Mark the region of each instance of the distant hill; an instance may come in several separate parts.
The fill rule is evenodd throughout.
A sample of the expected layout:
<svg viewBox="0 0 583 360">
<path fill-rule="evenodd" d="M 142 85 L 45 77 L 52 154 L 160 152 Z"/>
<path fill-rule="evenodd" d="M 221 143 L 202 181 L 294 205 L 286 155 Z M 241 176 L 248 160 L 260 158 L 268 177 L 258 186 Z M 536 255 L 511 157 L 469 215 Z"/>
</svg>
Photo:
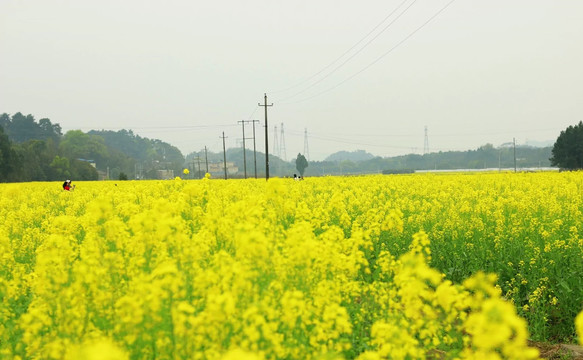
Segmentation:
<svg viewBox="0 0 583 360">
<path fill-rule="evenodd" d="M 374 174 L 386 173 L 387 174 L 406 173 L 414 171 L 472 169 L 512 169 L 516 166 L 517 170 L 533 168 L 541 168 L 550 167 L 551 147 L 540 148 L 522 145 L 515 148 L 505 145 L 497 148 L 490 144 L 486 144 L 475 150 L 438 152 L 421 155 L 415 154 L 402 155 L 393 157 L 375 157 L 362 161 L 349 161 L 342 154 L 352 154 L 347 152 L 339 152 L 333 156 L 340 154 L 337 158 L 344 160 L 338 161 L 311 161 L 309 166 L 306 170 L 306 176 L 341 175 Z"/>
<path fill-rule="evenodd" d="M 370 160 L 376 157 L 375 156 L 363 150 L 357 150 L 352 152 L 344 151 L 340 151 L 333 154 L 327 157 L 324 161 L 348 161 L 357 162 Z"/>
</svg>

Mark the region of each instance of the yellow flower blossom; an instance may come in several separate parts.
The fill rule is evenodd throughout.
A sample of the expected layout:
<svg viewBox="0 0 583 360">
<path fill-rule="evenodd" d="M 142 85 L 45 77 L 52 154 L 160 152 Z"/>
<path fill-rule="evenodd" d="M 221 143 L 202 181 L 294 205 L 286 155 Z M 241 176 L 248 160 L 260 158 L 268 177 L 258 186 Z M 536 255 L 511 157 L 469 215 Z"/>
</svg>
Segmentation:
<svg viewBox="0 0 583 360">
<path fill-rule="evenodd" d="M 281 179 L 212 180 L 209 174 L 201 181 L 129 181 L 114 185 L 110 182 L 79 182 L 76 192 L 64 193 L 56 183 L 0 184 L 0 342 L 0 357 L 10 359 L 172 359 L 302 359 L 487 358 L 532 359 L 538 355 L 526 342 L 556 331 L 566 338 L 581 336 L 583 317 L 572 318 L 572 307 L 578 300 L 583 242 L 579 234 L 583 219 L 582 173 L 419 174 L 403 176 L 324 177 L 298 182 Z"/>
</svg>

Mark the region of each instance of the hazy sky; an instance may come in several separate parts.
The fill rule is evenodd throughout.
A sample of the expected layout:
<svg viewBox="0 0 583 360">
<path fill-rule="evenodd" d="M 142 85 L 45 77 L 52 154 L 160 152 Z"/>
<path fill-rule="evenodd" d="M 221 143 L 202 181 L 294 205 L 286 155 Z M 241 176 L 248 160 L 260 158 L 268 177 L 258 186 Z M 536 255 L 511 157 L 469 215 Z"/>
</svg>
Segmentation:
<svg viewBox="0 0 583 360">
<path fill-rule="evenodd" d="M 264 151 L 264 112 L 262 107 L 264 92 L 273 106 L 268 109 L 270 153 L 281 154 L 283 141 L 288 161 L 304 150 L 305 128 L 308 135 L 309 159 L 320 160 L 336 151 L 362 149 L 382 157 L 423 151 L 426 125 L 430 151 L 467 150 L 490 142 L 496 146 L 516 138 L 516 142 L 555 140 L 560 131 L 583 120 L 583 0 L 392 0 L 350 1 L 328 0 L 165 1 L 139 0 L 0 0 L 0 112 L 33 114 L 37 120 L 46 116 L 66 130 L 131 129 L 140 136 L 160 139 L 178 147 L 185 154 L 208 147 L 212 151 L 222 151 L 221 133 L 225 132 L 227 147 L 241 146 L 242 130 L 238 121 L 256 119 L 257 150 Z M 252 126 L 245 127 L 246 137 L 252 137 Z M 281 123 L 284 127 L 284 142 L 281 137 Z M 273 144 L 276 125 L 277 144 Z"/>
</svg>

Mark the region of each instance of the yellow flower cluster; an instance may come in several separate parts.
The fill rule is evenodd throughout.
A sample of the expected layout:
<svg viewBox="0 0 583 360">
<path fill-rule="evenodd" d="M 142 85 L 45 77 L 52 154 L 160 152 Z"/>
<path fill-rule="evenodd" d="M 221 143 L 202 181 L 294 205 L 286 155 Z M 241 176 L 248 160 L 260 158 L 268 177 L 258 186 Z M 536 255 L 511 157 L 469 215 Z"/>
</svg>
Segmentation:
<svg viewBox="0 0 583 360">
<path fill-rule="evenodd" d="M 375 299 L 386 298 L 390 305 L 375 315 L 380 317 L 372 326 L 372 344 L 377 350 L 364 352 L 358 359 L 364 360 L 377 359 L 421 359 L 440 352 L 448 358 L 481 359 L 537 359 L 538 351 L 527 346 L 527 334 L 526 321 L 517 316 L 513 306 L 501 299 L 499 290 L 494 287 L 496 276 L 480 272 L 469 278 L 461 285 L 454 285 L 450 280 L 444 280 L 441 274 L 427 265 L 429 239 L 426 234 L 422 232 L 416 235 L 411 246 L 412 250 L 396 261 L 391 261 L 392 282 L 385 285 L 384 294 L 375 293 Z"/>
<path fill-rule="evenodd" d="M 496 359 L 537 359 L 537 351 L 527 346 L 527 323 L 518 314 L 565 303 L 579 307 L 558 292 L 550 259 L 560 267 L 581 253 L 582 242 L 578 235 L 580 207 L 564 202 L 571 218 L 544 216 L 531 202 L 523 204 L 514 186 L 528 182 L 505 175 L 494 178 L 470 178 L 466 175 L 339 178 L 317 178 L 298 182 L 284 179 L 258 180 L 210 180 L 210 176 L 194 181 L 79 182 L 75 192 L 63 192 L 57 183 L 0 184 L 0 311 L 0 358 L 15 359 L 404 359 L 439 358 Z M 492 263 L 499 252 L 513 250 L 495 264 L 501 268 L 468 269 L 475 274 L 461 273 L 462 264 L 478 266 L 460 254 L 479 254 Z M 530 179 L 536 200 L 553 197 L 544 194 L 547 178 Z M 517 273 L 536 287 L 526 294 Z M 499 187 L 504 183 L 518 199 L 504 197 Z M 563 210 L 550 202 L 551 216 L 564 215 Z M 580 196 L 577 186 L 566 187 L 567 196 Z M 560 288 L 568 287 L 576 298 L 580 290 L 567 281 Z M 514 304 L 508 300 L 527 295 L 526 303 Z M 575 181 L 567 175 L 555 174 L 554 180 Z M 579 315 L 576 325 L 580 335 L 583 322 Z"/>
</svg>

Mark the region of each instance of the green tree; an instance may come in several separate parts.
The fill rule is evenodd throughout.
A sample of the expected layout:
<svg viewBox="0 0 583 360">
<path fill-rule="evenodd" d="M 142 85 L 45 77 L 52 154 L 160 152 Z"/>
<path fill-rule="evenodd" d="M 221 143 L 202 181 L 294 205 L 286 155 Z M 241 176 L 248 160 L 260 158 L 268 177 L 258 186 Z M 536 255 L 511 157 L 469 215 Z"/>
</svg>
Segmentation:
<svg viewBox="0 0 583 360">
<path fill-rule="evenodd" d="M 22 161 L 21 166 L 21 170 L 19 177 L 24 181 L 47 181 L 59 179 L 54 176 L 53 170 L 50 165 L 54 157 L 57 153 L 56 148 L 52 139 L 45 140 L 31 140 L 14 146 Z"/>
<path fill-rule="evenodd" d="M 70 163 L 69 159 L 65 157 L 61 157 L 57 155 L 53 160 L 50 165 L 50 166 L 53 170 L 55 174 L 55 175 L 61 178 L 70 178 L 71 176 L 71 172 Z"/>
<path fill-rule="evenodd" d="M 103 139 L 105 144 L 109 150 L 109 159 L 106 165 L 110 167 L 110 175 L 115 167 L 118 169 L 117 176 L 121 171 L 135 178 L 134 170 L 138 162 L 143 171 L 147 174 L 154 173 L 158 170 L 172 169 L 177 173 L 181 171 L 184 165 L 184 158 L 180 151 L 175 147 L 159 140 L 153 140 L 136 135 L 130 130 L 110 131 L 100 130 L 102 131 L 92 130 L 87 133 L 92 136 L 98 136 Z"/>
<path fill-rule="evenodd" d="M 43 118 L 37 123 L 34 117 L 30 114 L 25 116 L 22 113 L 18 112 L 11 117 L 5 113 L 0 116 L 0 126 L 4 127 L 6 133 L 13 142 L 17 143 L 21 143 L 32 140 L 46 140 L 50 138 L 58 142 L 62 136 L 60 124 L 52 124 L 48 118 Z"/>
<path fill-rule="evenodd" d="M 306 168 L 308 167 L 308 162 L 304 155 L 303 155 L 300 153 L 298 153 L 296 160 L 296 167 L 301 176 L 303 176 L 304 173 Z"/>
<path fill-rule="evenodd" d="M 580 121 L 577 125 L 568 127 L 567 129 L 561 132 L 554 145 L 552 150 L 551 165 L 570 170 L 580 169 L 583 168 L 583 122 Z"/>
<path fill-rule="evenodd" d="M 11 145 L 11 143 L 8 137 L 4 132 L 3 127 L 0 126 L 0 181 L 4 182 L 9 181 L 13 181 L 16 177 L 16 173 L 19 167 L 18 157 Z"/>
<path fill-rule="evenodd" d="M 40 134 L 40 129 L 33 116 L 29 114 L 30 115 L 25 116 L 19 112 L 12 116 L 11 122 L 7 125 L 6 130 L 11 140 L 17 143 L 25 142 L 25 141 L 39 138 Z"/>
<path fill-rule="evenodd" d="M 98 173 L 96 169 L 90 163 L 86 161 L 74 160 L 70 160 L 70 178 L 77 180 L 98 180 Z"/>
<path fill-rule="evenodd" d="M 3 114 L 0 114 L 0 127 L 3 128 L 3 132 L 5 132 L 5 130 L 10 124 L 10 118 L 9 114 L 5 113 L 1 113 Z"/>
<path fill-rule="evenodd" d="M 79 130 L 71 130 L 65 134 L 59 146 L 62 155 L 74 159 L 94 160 L 98 167 L 106 162 L 109 155 L 108 149 L 103 140 L 100 136 L 86 134 Z"/>
<path fill-rule="evenodd" d="M 38 124 L 40 128 L 43 132 L 42 137 L 43 139 L 50 138 L 51 138 L 58 141 L 62 136 L 62 129 L 60 125 L 58 124 L 52 124 L 50 120 L 51 119 L 45 118 L 39 120 Z"/>
</svg>

